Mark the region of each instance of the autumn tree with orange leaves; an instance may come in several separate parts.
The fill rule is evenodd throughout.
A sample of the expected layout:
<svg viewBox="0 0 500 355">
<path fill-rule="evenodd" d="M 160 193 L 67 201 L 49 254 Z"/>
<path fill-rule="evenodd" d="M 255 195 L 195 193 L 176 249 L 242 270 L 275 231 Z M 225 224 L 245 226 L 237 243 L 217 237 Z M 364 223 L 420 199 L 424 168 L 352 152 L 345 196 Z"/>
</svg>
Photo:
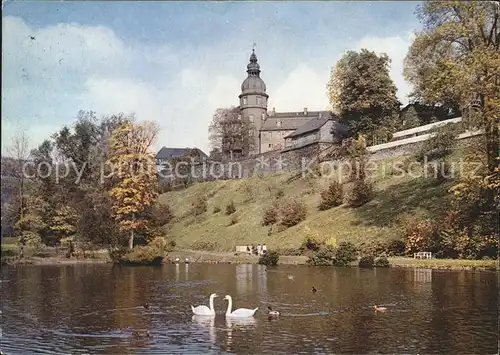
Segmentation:
<svg viewBox="0 0 500 355">
<path fill-rule="evenodd" d="M 127 122 L 113 133 L 110 140 L 110 159 L 114 172 L 112 188 L 109 193 L 112 199 L 112 209 L 114 217 L 119 224 L 121 230 L 128 235 L 128 249 L 133 249 L 135 236 L 137 232 L 148 228 L 147 210 L 154 205 L 158 196 L 156 169 L 154 155 L 151 151 L 152 146 L 158 134 L 159 129 L 157 124 L 151 122 L 135 123 Z"/>
</svg>

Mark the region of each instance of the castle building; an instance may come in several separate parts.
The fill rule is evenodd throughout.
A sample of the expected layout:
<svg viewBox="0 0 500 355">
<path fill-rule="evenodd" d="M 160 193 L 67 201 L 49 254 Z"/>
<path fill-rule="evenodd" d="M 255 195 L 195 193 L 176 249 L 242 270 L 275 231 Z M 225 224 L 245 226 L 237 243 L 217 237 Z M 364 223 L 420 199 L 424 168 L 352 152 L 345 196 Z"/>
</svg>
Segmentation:
<svg viewBox="0 0 500 355">
<path fill-rule="evenodd" d="M 287 150 L 300 148 L 312 144 L 331 144 L 340 142 L 346 131 L 338 123 L 338 117 L 330 111 L 309 111 L 305 108 L 298 112 L 276 112 L 275 108 L 268 112 L 268 100 L 269 96 L 266 92 L 266 85 L 260 75 L 261 71 L 255 51 L 253 49 L 247 67 L 247 78 L 242 82 L 239 106 L 241 119 L 246 120 L 253 125 L 254 130 L 251 134 L 252 143 L 250 155 L 254 155 L 277 150 Z"/>
</svg>

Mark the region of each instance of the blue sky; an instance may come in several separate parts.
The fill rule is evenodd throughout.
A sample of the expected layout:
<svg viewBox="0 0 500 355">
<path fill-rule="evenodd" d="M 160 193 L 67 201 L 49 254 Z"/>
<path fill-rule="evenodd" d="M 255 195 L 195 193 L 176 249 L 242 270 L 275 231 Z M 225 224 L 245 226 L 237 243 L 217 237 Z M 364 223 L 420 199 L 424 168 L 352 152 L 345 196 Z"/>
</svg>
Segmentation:
<svg viewBox="0 0 500 355">
<path fill-rule="evenodd" d="M 253 42 L 257 43 L 256 51 L 269 96 L 269 109 L 275 106 L 277 111 L 326 109 L 327 105 L 326 86 L 331 68 L 346 50 L 365 48 L 386 53 L 392 58 L 391 75 L 397 86 L 399 99 L 405 103 L 410 88 L 402 76 L 403 59 L 411 42 L 412 32 L 421 28 L 414 13 L 417 2 L 120 2 L 81 1 L 44 2 L 6 1 L 3 6 L 2 77 L 2 154 L 14 134 L 22 130 L 29 134 L 31 149 L 64 125 L 73 123 L 79 109 L 96 111 L 99 116 L 118 112 L 135 113 L 138 120 L 154 120 L 160 124 L 161 130 L 156 146 L 189 147 L 197 146 L 208 152 L 207 128 L 215 108 L 238 105 L 238 96 Z"/>
</svg>

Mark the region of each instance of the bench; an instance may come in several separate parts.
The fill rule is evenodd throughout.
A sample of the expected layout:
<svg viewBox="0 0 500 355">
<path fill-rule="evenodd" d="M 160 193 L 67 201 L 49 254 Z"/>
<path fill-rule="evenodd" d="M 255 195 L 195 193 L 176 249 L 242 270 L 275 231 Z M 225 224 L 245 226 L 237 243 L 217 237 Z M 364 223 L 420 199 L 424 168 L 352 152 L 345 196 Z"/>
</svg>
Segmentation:
<svg viewBox="0 0 500 355">
<path fill-rule="evenodd" d="M 432 257 L 432 253 L 430 252 L 416 252 L 418 253 L 414 253 L 414 259 L 431 259 Z"/>
<path fill-rule="evenodd" d="M 236 246 L 235 251 L 238 252 L 243 253 L 247 253 L 247 247 L 246 245 L 244 246 Z"/>
</svg>

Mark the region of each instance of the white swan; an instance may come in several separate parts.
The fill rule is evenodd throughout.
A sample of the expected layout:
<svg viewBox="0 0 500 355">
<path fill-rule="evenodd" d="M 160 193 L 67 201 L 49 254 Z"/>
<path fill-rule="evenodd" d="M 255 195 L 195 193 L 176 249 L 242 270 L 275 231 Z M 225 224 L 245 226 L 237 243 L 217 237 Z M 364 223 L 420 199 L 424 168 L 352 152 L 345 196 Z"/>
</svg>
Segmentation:
<svg viewBox="0 0 500 355">
<path fill-rule="evenodd" d="M 232 305 L 232 298 L 230 295 L 226 295 L 223 300 L 228 300 L 228 307 L 226 313 L 226 317 L 243 318 L 248 317 L 252 317 L 258 309 L 258 307 L 254 309 L 250 309 L 242 308 L 237 309 L 232 312 L 231 313 Z"/>
<path fill-rule="evenodd" d="M 199 305 L 201 306 L 194 307 L 191 305 L 192 310 L 195 315 L 215 316 L 214 303 L 214 298 L 219 296 L 215 293 L 210 294 L 209 302 L 210 308 L 204 305 Z"/>
</svg>

